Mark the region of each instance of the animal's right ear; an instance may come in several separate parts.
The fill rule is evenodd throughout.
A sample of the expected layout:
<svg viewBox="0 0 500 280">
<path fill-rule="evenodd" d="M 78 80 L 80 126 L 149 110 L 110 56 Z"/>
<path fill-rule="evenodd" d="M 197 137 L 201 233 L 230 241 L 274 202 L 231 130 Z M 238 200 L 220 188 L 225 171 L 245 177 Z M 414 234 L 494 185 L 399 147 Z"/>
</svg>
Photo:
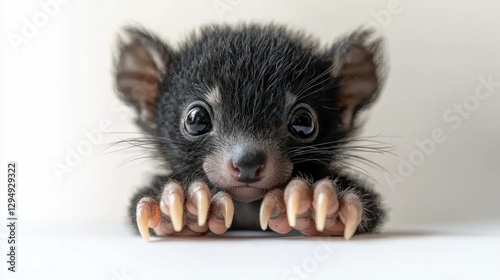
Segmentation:
<svg viewBox="0 0 500 280">
<path fill-rule="evenodd" d="M 127 28 L 125 31 L 125 36 L 120 36 L 119 41 L 119 52 L 115 62 L 115 84 L 121 98 L 136 109 L 139 121 L 147 125 L 152 126 L 154 122 L 155 110 L 155 105 L 160 95 L 161 83 L 167 73 L 172 54 L 170 48 L 159 38 L 146 31 L 134 28 Z"/>
<path fill-rule="evenodd" d="M 340 88 L 338 103 L 336 105 L 340 111 L 340 116 L 341 120 L 339 124 L 340 128 L 347 131 L 351 130 L 354 126 L 354 121 L 359 111 L 366 108 L 377 99 L 385 77 L 385 64 L 383 60 L 383 53 L 382 40 L 374 35 L 375 30 L 367 29 L 360 29 L 342 38 L 332 46 L 333 60 L 331 75 L 339 80 Z"/>
</svg>

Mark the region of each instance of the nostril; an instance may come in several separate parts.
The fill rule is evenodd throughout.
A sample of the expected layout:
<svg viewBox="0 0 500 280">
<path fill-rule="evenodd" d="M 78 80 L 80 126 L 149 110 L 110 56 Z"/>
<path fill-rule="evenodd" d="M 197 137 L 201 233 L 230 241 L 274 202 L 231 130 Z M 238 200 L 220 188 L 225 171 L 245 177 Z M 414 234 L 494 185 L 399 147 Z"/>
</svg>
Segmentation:
<svg viewBox="0 0 500 280">
<path fill-rule="evenodd" d="M 255 173 L 256 176 L 260 176 L 262 172 L 265 168 L 265 165 L 261 165 L 256 171 L 256 175 Z"/>
<path fill-rule="evenodd" d="M 240 173 L 240 169 L 234 165 L 233 161 L 232 160 L 228 161 L 231 163 L 229 164 L 231 169 L 236 172 Z"/>
</svg>

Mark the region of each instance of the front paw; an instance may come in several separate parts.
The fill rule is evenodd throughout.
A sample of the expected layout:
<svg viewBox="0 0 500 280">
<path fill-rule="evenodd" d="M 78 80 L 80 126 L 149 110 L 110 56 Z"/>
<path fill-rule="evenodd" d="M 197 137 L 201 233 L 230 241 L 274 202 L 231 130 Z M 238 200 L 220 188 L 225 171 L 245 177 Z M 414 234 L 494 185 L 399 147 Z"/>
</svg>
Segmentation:
<svg viewBox="0 0 500 280">
<path fill-rule="evenodd" d="M 296 178 L 290 181 L 284 190 L 279 189 L 275 189 L 266 194 L 261 205 L 260 212 L 260 223 L 263 230 L 268 226 L 274 231 L 283 234 L 289 232 L 293 227 L 305 235 L 312 235 L 343 236 L 348 240 L 353 236 L 362 220 L 363 207 L 359 197 L 353 193 L 345 193 L 340 197 L 336 191 L 336 186 L 334 181 L 327 179 L 323 179 L 318 181 L 311 186 L 303 179 Z"/>
<path fill-rule="evenodd" d="M 219 192 L 212 197 L 210 190 L 206 184 L 202 182 L 195 182 L 190 185 L 185 195 L 183 189 L 179 183 L 174 181 L 169 181 L 163 188 L 162 194 L 160 198 L 145 197 L 141 198 L 137 205 L 136 221 L 140 234 L 147 242 L 150 237 L 148 228 L 152 228 L 156 235 L 160 236 L 177 235 L 185 236 L 190 235 L 200 235 L 205 233 L 209 230 L 214 233 L 221 234 L 227 231 L 231 224 L 234 214 L 234 207 L 232 199 L 229 195 L 223 192 Z"/>
</svg>

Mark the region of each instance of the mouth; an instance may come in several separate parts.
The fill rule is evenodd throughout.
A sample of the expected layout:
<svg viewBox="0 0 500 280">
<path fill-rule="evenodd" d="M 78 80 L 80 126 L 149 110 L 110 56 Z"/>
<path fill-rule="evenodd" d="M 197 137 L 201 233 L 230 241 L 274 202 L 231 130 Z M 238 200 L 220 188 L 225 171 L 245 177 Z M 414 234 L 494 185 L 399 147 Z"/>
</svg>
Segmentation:
<svg viewBox="0 0 500 280">
<path fill-rule="evenodd" d="M 266 192 L 268 190 L 267 189 L 255 186 L 250 185 L 246 185 L 236 186 L 228 188 L 226 190 L 231 196 L 233 199 L 242 202 L 249 202 L 257 200 L 262 198 Z"/>
</svg>

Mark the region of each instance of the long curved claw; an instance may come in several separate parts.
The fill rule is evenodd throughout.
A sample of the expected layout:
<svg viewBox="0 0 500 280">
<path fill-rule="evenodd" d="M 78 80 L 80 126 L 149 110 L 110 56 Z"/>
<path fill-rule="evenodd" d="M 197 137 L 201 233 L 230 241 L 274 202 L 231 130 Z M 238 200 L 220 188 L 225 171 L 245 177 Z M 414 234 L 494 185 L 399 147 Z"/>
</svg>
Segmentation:
<svg viewBox="0 0 500 280">
<path fill-rule="evenodd" d="M 149 227 L 153 228 L 157 226 L 160 222 L 160 216 L 159 209 L 156 203 L 153 199 L 148 197 L 144 197 L 138 202 L 136 210 L 136 220 L 139 231 L 144 241 L 148 242 L 150 239 Z"/>
<path fill-rule="evenodd" d="M 345 226 L 344 231 L 344 238 L 347 240 L 351 239 L 362 220 L 362 207 L 361 203 L 359 199 L 356 195 L 352 194 L 347 194 L 342 198 L 339 215 L 341 219 Z"/>
<path fill-rule="evenodd" d="M 231 226 L 234 215 L 234 205 L 232 200 L 229 196 L 225 196 L 223 197 L 222 206 L 223 204 L 222 210 L 222 214 L 224 218 L 224 222 L 227 229 L 228 228 Z"/>
<path fill-rule="evenodd" d="M 262 230 L 266 230 L 268 226 L 268 223 L 275 205 L 274 204 L 274 199 L 271 194 L 266 194 L 266 195 L 263 200 L 260 208 L 259 217 L 260 225 Z"/>
<path fill-rule="evenodd" d="M 314 205 L 313 203 L 315 210 L 315 219 L 316 229 L 320 232 L 324 231 L 325 226 L 328 207 L 330 203 L 329 198 L 327 194 L 323 192 L 321 192 L 315 196 Z"/>
<path fill-rule="evenodd" d="M 209 208 L 210 206 L 210 192 L 207 186 L 205 184 L 205 188 L 200 188 L 196 194 L 196 203 L 198 214 L 198 225 L 200 226 L 204 226 L 207 220 Z"/>
<path fill-rule="evenodd" d="M 180 194 L 176 193 L 169 195 L 169 199 L 168 201 L 170 209 L 170 216 L 174 230 L 179 233 L 182 229 L 183 225 L 183 198 Z"/>
<path fill-rule="evenodd" d="M 292 228 L 296 226 L 297 214 L 299 206 L 300 198 L 300 194 L 298 190 L 292 190 L 287 197 L 285 197 L 286 208 L 287 212 L 287 217 L 289 224 Z"/>
<path fill-rule="evenodd" d="M 189 215 L 195 215 L 197 218 L 196 226 L 192 224 L 192 221 L 188 222 L 188 227 L 192 228 L 194 227 L 203 228 L 207 222 L 210 206 L 211 192 L 207 184 L 201 181 L 194 181 L 189 187 L 187 191 L 187 198 L 185 203 L 186 209 Z"/>
<path fill-rule="evenodd" d="M 150 236 L 148 224 L 149 216 L 149 210 L 147 206 L 145 206 L 141 207 L 138 203 L 137 209 L 136 216 L 137 225 L 141 236 L 142 236 L 143 240 L 147 242 L 150 240 Z"/>
<path fill-rule="evenodd" d="M 295 227 L 297 223 L 297 215 L 299 212 L 302 213 L 306 211 L 310 208 L 312 199 L 311 194 L 310 187 L 307 182 L 301 179 L 292 179 L 285 188 L 284 193 L 284 200 L 286 205 L 286 209 L 288 222 L 291 227 Z"/>
<path fill-rule="evenodd" d="M 334 222 L 329 224 L 329 228 L 333 225 L 336 218 L 335 214 L 338 210 L 339 206 L 339 203 L 335 189 L 334 184 L 335 183 L 328 179 L 322 179 L 315 183 L 314 188 L 313 201 L 313 205 L 315 212 L 315 216 L 314 218 L 317 232 L 321 232 L 324 231 L 327 219 L 329 219 Z"/>
<path fill-rule="evenodd" d="M 286 216 L 286 204 L 284 200 L 284 190 L 277 188 L 266 193 L 263 199 L 260 207 L 259 216 L 260 225 L 262 230 L 269 228 L 278 233 L 283 234 L 288 233 L 291 229 Z M 300 205 L 299 208 L 300 211 Z"/>
<path fill-rule="evenodd" d="M 181 186 L 176 182 L 173 181 L 166 184 L 163 191 L 162 198 L 160 205 L 161 210 L 170 217 L 173 227 L 176 232 L 181 232 L 183 225 L 183 221 L 184 193 Z"/>
<path fill-rule="evenodd" d="M 219 234 L 224 232 L 231 226 L 234 214 L 234 205 L 232 199 L 230 195 L 224 192 L 219 192 L 213 196 L 211 201 L 212 207 L 211 216 L 209 220 L 209 226 L 212 232 Z M 214 221 L 221 221 L 221 217 L 225 228 L 221 228 L 222 224 Z"/>
</svg>

